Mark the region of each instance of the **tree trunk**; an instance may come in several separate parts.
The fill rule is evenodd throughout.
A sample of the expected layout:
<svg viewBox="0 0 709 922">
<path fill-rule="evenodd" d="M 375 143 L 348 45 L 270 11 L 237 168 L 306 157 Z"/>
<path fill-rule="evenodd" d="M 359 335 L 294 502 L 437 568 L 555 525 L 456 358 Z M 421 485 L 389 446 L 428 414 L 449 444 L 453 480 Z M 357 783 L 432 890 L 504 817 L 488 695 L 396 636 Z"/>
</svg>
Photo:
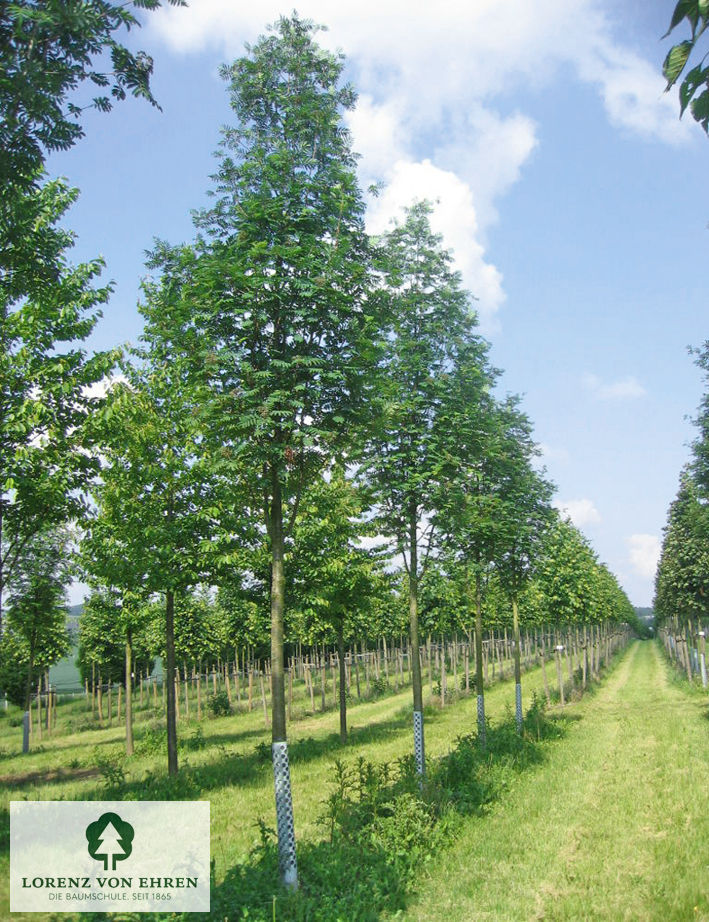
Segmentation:
<svg viewBox="0 0 709 922">
<path fill-rule="evenodd" d="M 293 890 L 298 886 L 294 825 L 286 729 L 285 689 L 284 678 L 284 617 L 285 599 L 284 538 L 281 487 L 278 470 L 271 465 L 271 503 L 269 529 L 271 544 L 271 660 L 272 682 L 272 757 L 274 778 L 280 871 L 283 884 Z"/>
<path fill-rule="evenodd" d="M 338 623 L 337 639 L 339 666 L 339 701 L 340 723 L 340 742 L 345 743 L 347 739 L 347 704 L 346 700 L 347 690 L 344 633 L 344 626 L 343 619 L 340 619 Z"/>
<path fill-rule="evenodd" d="M 547 673 L 546 670 L 546 648 L 544 631 L 542 628 L 541 637 L 541 648 L 540 652 L 543 681 L 547 705 L 549 705 L 551 701 L 550 691 Z"/>
<path fill-rule="evenodd" d="M 518 603 L 516 597 L 512 599 L 513 617 L 514 668 L 515 686 L 515 715 L 517 730 L 520 735 L 523 729 L 522 696 L 521 693 L 521 653 L 520 646 L 521 640 L 520 636 Z"/>
<path fill-rule="evenodd" d="M 125 685 L 126 689 L 125 710 L 126 732 L 126 756 L 132 755 L 134 750 L 133 733 L 132 702 L 132 633 L 129 627 L 126 634 L 125 655 Z"/>
<path fill-rule="evenodd" d="M 166 668 L 163 682 L 166 684 L 167 703 L 166 710 L 168 761 L 168 771 L 170 775 L 174 775 L 178 772 L 177 749 L 176 704 L 175 675 L 174 613 L 174 604 L 175 598 L 173 590 L 167 590 L 166 595 Z"/>
<path fill-rule="evenodd" d="M 556 637 L 555 658 L 559 693 L 561 706 L 564 707 L 565 703 L 564 691 L 562 674 L 561 659 L 561 653 L 563 648 L 560 642 L 559 636 L 557 631 Z"/>
<path fill-rule="evenodd" d="M 481 588 L 479 574 L 475 574 L 475 638 L 477 717 L 478 736 L 480 744 L 484 749 L 486 742 L 486 733 L 484 699 L 483 656 L 482 633 L 483 628 L 482 621 Z"/>
<path fill-rule="evenodd" d="M 34 652 L 31 648 L 27 669 L 27 673 L 25 683 L 25 705 L 23 721 L 23 743 L 22 750 L 23 754 L 29 752 L 30 716 L 31 686 L 32 686 L 33 660 Z"/>
<path fill-rule="evenodd" d="M 413 688 L 414 751 L 417 773 L 423 779 L 425 772 L 425 754 L 422 689 L 418 616 L 418 570 L 416 501 L 412 500 L 409 512 L 409 530 L 410 552 L 409 579 L 409 618 L 410 638 L 412 650 Z"/>
</svg>

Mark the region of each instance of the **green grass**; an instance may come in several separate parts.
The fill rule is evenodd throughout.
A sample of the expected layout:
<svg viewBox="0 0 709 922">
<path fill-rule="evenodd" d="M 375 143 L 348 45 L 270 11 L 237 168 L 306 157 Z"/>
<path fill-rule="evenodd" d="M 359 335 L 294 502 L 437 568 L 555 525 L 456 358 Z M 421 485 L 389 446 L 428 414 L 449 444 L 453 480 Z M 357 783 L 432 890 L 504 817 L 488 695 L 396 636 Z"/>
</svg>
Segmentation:
<svg viewBox="0 0 709 922">
<path fill-rule="evenodd" d="M 259 701 L 251 713 L 180 723 L 180 774 L 176 784 L 166 779 L 164 742 L 149 709 L 139 713 L 136 728 L 137 755 L 123 757 L 123 728 L 88 729 L 84 702 L 69 702 L 60 709 L 60 730 L 25 757 L 16 754 L 21 730 L 0 718 L 0 834 L 0 919 L 8 918 L 8 804 L 11 799 L 101 799 L 115 796 L 106 786 L 110 764 L 122 798 L 211 800 L 214 920 L 268 920 L 275 919 L 326 922 L 362 920 L 508 920 L 709 921 L 709 812 L 705 806 L 709 781 L 709 696 L 675 677 L 656 643 L 635 643 L 583 700 L 553 710 L 550 738 L 519 745 L 508 727 L 515 689 L 510 681 L 492 686 L 486 693 L 487 712 L 495 725 L 487 755 L 481 759 L 474 744 L 456 741 L 475 729 L 474 699 L 461 697 L 443 709 L 429 704 L 426 713 L 426 755 L 435 760 L 453 751 L 451 758 L 432 767 L 431 777 L 445 780 L 426 802 L 404 781 L 381 794 L 382 817 L 358 827 L 362 809 L 352 792 L 358 758 L 389 764 L 412 752 L 410 689 L 350 707 L 351 740 L 343 748 L 337 739 L 338 712 L 306 714 L 301 688 L 289 733 L 295 815 L 302 885 L 298 899 L 289 900 L 273 886 L 277 873 L 274 848 L 260 833 L 256 820 L 275 826 L 269 735 Z M 350 778 L 349 803 L 332 846 L 323 816 L 337 776 L 335 760 L 342 760 L 341 776 Z M 525 708 L 543 687 L 540 669 L 523 676 Z M 471 772 L 475 774 L 468 805 L 450 797 Z M 40 914 L 16 915 L 14 919 L 51 919 Z"/>
<path fill-rule="evenodd" d="M 109 799 L 115 795 L 106 789 L 98 764 L 113 763 L 124 770 L 126 782 L 120 797 L 159 800 L 169 796 L 211 800 L 211 836 L 216 882 L 219 886 L 237 865 L 244 862 L 259 839 L 257 820 L 262 817 L 268 826 L 275 826 L 269 732 L 266 728 L 259 700 L 252 711 L 221 718 L 179 723 L 178 734 L 189 742 L 200 728 L 204 737 L 204 748 L 180 748 L 180 783 L 177 789 L 167 784 L 164 776 L 166 756 L 162 746 L 149 745 L 150 711 L 138 712 L 136 724 L 137 754 L 127 760 L 123 754 L 124 727 L 114 724 L 113 728 L 78 730 L 90 724 L 83 699 L 61 706 L 58 731 L 33 742 L 33 751 L 24 756 L 16 754 L 21 741 L 21 728 L 10 726 L 7 717 L 0 719 L 0 917 L 9 919 L 8 866 L 9 801 L 24 799 Z M 306 715 L 301 700 L 297 709 L 298 718 L 289 727 L 290 753 L 296 829 L 300 843 L 322 841 L 326 830 L 319 821 L 334 777 L 334 760 L 340 758 L 353 765 L 359 756 L 380 762 L 393 760 L 412 752 L 411 691 L 408 687 L 395 694 L 349 707 L 350 742 L 342 748 L 337 735 L 339 720 L 336 710 Z M 462 697 L 443 709 L 431 704 L 426 711 L 426 748 L 430 758 L 446 753 L 459 735 L 472 732 L 475 722 L 474 699 Z M 509 681 L 492 686 L 486 693 L 487 711 L 497 721 L 514 705 L 514 685 Z M 534 669 L 522 677 L 525 707 L 534 693 L 542 690 L 541 669 Z M 44 918 L 35 913 L 26 915 L 27 920 Z M 69 723 L 76 729 L 66 732 Z"/>
<path fill-rule="evenodd" d="M 709 698 L 675 682 L 656 643 L 635 643 L 599 690 L 566 710 L 572 719 L 565 739 L 554 744 L 553 754 L 543 766 L 519 777 L 514 787 L 483 817 L 472 817 L 462 826 L 458 838 L 426 870 L 417 898 L 399 918 L 409 920 L 445 920 L 451 922 L 542 920 L 549 922 L 588 920 L 659 922 L 709 921 Z"/>
</svg>

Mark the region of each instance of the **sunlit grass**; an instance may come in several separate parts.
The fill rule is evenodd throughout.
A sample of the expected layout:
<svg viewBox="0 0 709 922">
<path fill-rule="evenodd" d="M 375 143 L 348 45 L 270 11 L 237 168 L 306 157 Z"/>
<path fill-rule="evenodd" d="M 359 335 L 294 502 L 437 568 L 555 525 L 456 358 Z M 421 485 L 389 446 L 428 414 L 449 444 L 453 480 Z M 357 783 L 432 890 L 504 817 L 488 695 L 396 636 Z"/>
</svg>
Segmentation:
<svg viewBox="0 0 709 922">
<path fill-rule="evenodd" d="M 656 645 L 636 643 L 597 693 L 568 709 L 569 716 L 578 718 L 541 770 L 524 774 L 486 817 L 468 819 L 458 840 L 427 869 L 418 897 L 402 918 L 413 920 L 444 919 L 448 922 L 544 920 L 551 922 L 586 920 L 665 922 L 709 919 L 709 742 L 708 699 L 672 682 Z"/>
</svg>

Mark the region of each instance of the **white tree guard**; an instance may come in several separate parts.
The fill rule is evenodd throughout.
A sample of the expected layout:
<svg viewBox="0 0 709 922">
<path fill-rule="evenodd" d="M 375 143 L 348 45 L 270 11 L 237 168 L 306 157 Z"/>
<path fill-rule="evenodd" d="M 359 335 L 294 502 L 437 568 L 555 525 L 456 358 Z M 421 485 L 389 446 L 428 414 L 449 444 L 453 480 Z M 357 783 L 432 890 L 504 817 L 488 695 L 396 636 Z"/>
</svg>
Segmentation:
<svg viewBox="0 0 709 922">
<path fill-rule="evenodd" d="M 706 658 L 703 652 L 700 655 L 700 660 L 701 672 L 702 684 L 705 689 L 707 686 L 707 677 Z"/>
<path fill-rule="evenodd" d="M 414 752 L 417 772 L 419 776 L 423 778 L 425 774 L 425 755 L 424 734 L 423 715 L 421 711 L 414 710 L 413 715 L 414 737 Z"/>
<path fill-rule="evenodd" d="M 274 777 L 278 840 L 280 870 L 283 883 L 288 887 L 293 889 L 297 888 L 298 882 L 294 825 L 287 741 L 272 742 L 272 757 Z"/>
<path fill-rule="evenodd" d="M 522 731 L 523 724 L 522 701 L 522 697 L 521 684 L 516 683 L 515 688 L 516 704 L 516 708 L 515 712 L 517 729 L 520 734 Z"/>
<path fill-rule="evenodd" d="M 477 717 L 478 735 L 481 743 L 484 747 L 486 740 L 485 716 L 484 701 L 484 695 L 477 695 Z"/>
</svg>

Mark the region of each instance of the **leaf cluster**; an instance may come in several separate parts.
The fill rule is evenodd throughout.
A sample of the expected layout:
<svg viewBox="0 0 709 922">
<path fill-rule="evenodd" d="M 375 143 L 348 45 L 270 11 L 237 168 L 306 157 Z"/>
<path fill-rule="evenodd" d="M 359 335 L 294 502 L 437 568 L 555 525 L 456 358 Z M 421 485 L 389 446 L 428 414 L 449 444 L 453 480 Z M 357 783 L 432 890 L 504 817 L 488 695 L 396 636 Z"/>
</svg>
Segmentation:
<svg viewBox="0 0 709 922">
<path fill-rule="evenodd" d="M 679 92 L 680 98 L 680 116 L 689 107 L 694 119 L 709 133 L 709 65 L 705 63 L 707 58 L 706 54 L 692 67 L 685 71 L 691 56 L 698 46 L 699 41 L 709 25 L 709 3 L 705 0 L 679 0 L 675 7 L 666 37 L 685 20 L 689 24 L 691 37 L 671 46 L 663 65 L 663 73 L 667 81 L 666 91 L 673 87 L 684 73 Z"/>
<path fill-rule="evenodd" d="M 124 100 L 127 94 L 144 98 L 157 106 L 150 87 L 153 65 L 152 58 L 144 52 L 133 53 L 116 39 L 116 33 L 141 25 L 132 9 L 154 10 L 160 6 L 160 0 L 135 0 L 125 3 L 115 3 L 108 0 L 12 0 L 0 4 L 0 181 L 4 189 L 15 184 L 24 188 L 34 183 L 43 166 L 46 152 L 71 148 L 84 134 L 80 116 L 87 106 L 108 112 L 115 101 Z M 84 81 L 94 86 L 99 93 L 86 103 L 79 101 L 75 93 Z M 184 0 L 167 0 L 173 5 L 184 5 Z"/>
</svg>

